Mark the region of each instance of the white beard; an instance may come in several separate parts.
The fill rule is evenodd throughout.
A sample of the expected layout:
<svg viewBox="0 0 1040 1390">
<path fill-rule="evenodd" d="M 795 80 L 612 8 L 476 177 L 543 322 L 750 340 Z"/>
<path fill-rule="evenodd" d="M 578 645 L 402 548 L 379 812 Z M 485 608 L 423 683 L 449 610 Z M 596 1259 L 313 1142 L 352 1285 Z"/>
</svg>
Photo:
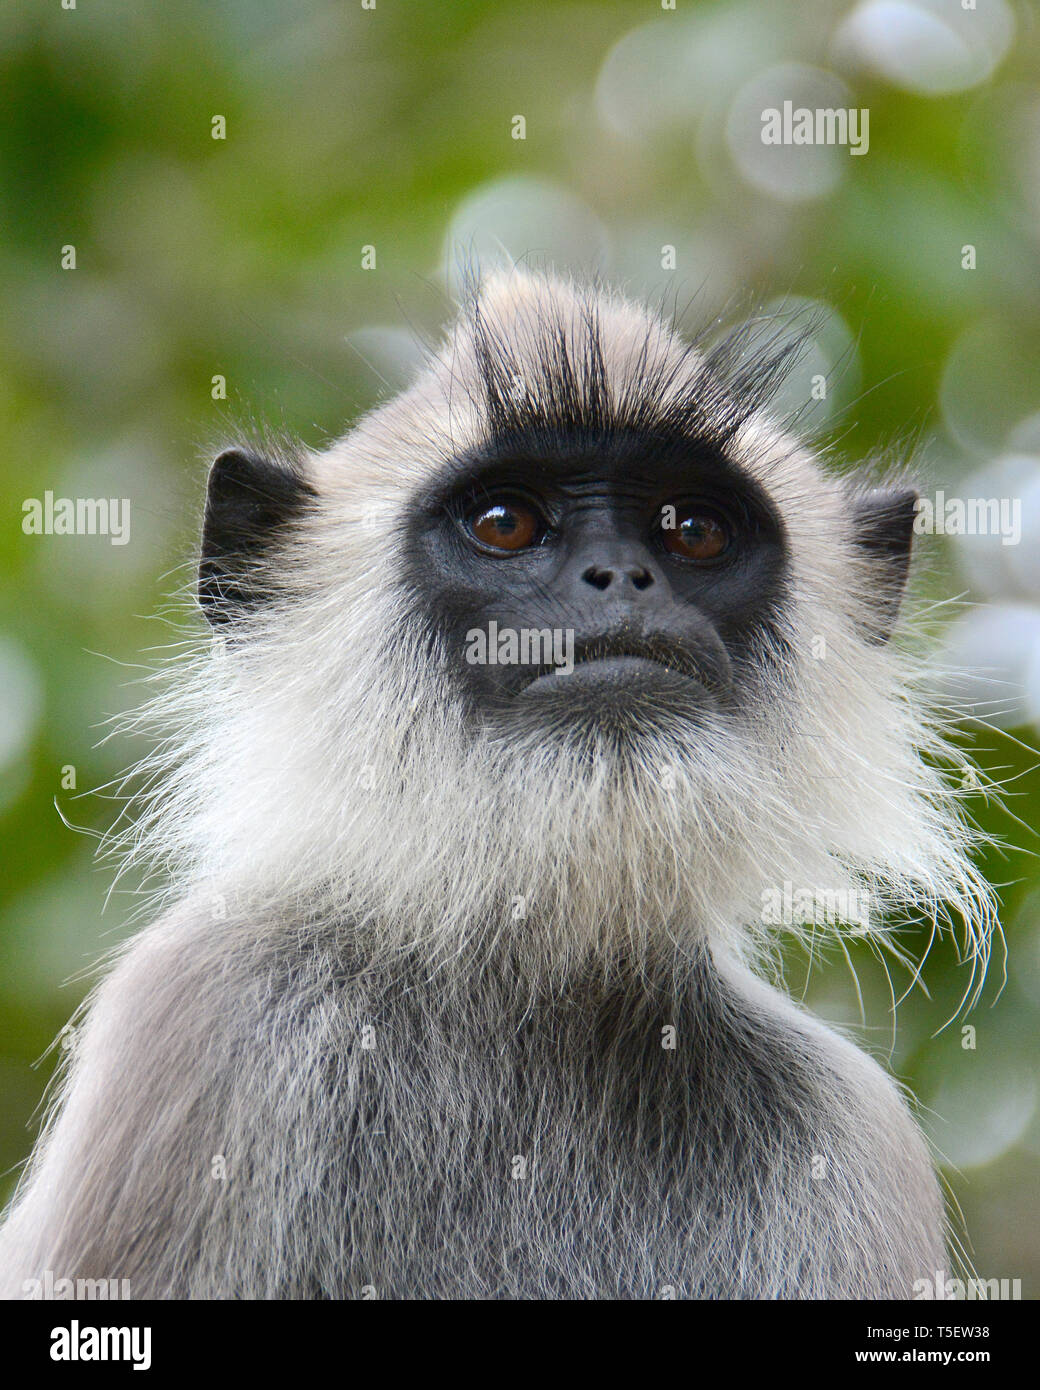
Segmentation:
<svg viewBox="0 0 1040 1390">
<path fill-rule="evenodd" d="M 173 873 L 164 897 L 208 891 L 282 913 L 336 915 L 370 953 L 418 946 L 444 970 L 501 945 L 534 977 L 586 968 L 678 965 L 706 943 L 751 957 L 772 946 L 776 930 L 763 920 L 763 895 L 785 884 L 868 898 L 877 911 L 868 929 L 883 940 L 891 912 L 951 913 L 967 925 L 969 944 L 983 967 L 993 908 L 989 892 L 966 856 L 970 838 L 940 775 L 919 760 L 918 746 L 943 751 L 903 692 L 906 673 L 896 655 L 870 650 L 870 677 L 850 695 L 838 663 L 804 662 L 794 682 L 753 699 L 754 717 L 708 709 L 696 725 L 664 715 L 634 722 L 621 741 L 583 730 L 549 740 L 522 724 L 514 738 L 467 726 L 450 678 L 395 597 L 383 607 L 301 606 L 287 625 L 274 610 L 239 650 L 199 658 L 141 719 L 176 729 L 188 752 L 117 847 Z"/>
</svg>

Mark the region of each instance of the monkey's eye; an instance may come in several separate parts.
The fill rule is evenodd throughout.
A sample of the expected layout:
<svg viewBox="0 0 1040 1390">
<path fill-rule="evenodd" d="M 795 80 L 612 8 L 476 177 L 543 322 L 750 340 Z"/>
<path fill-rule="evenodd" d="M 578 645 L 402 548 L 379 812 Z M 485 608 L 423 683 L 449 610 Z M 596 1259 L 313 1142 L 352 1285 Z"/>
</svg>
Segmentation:
<svg viewBox="0 0 1040 1390">
<path fill-rule="evenodd" d="M 700 563 L 709 563 L 721 557 L 731 546 L 733 539 L 733 529 L 721 514 L 699 505 L 675 508 L 675 524 L 662 524 L 661 534 L 665 548 L 671 553 L 683 559 Z"/>
<path fill-rule="evenodd" d="M 470 514 L 466 522 L 466 527 L 471 536 L 487 549 L 508 553 L 518 552 L 538 544 L 544 536 L 544 523 L 534 508 L 520 501 L 511 499 L 498 501 L 482 506 Z"/>
</svg>

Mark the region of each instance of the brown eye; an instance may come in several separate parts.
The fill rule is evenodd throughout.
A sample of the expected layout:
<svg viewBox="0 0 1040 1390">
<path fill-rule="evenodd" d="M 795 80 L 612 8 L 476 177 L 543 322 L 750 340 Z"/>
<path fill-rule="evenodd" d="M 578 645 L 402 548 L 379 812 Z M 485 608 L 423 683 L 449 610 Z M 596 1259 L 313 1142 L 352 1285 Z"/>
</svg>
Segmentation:
<svg viewBox="0 0 1040 1390">
<path fill-rule="evenodd" d="M 468 529 L 474 538 L 487 548 L 507 552 L 515 552 L 531 547 L 541 539 L 542 524 L 538 515 L 533 509 L 519 502 L 503 501 L 483 508 L 472 514 L 468 522 Z"/>
<path fill-rule="evenodd" d="M 684 559 L 703 563 L 718 559 L 728 548 L 732 539 L 731 528 L 720 515 L 706 508 L 675 508 L 675 526 L 663 525 L 661 533 L 665 547 L 669 552 Z"/>
</svg>

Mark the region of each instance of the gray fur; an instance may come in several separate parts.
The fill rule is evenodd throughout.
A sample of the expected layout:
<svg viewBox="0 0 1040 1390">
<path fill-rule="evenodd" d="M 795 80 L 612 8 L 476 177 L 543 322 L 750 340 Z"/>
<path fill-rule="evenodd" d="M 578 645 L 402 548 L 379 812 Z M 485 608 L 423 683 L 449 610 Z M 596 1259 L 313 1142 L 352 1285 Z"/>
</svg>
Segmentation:
<svg viewBox="0 0 1040 1390">
<path fill-rule="evenodd" d="M 126 1278 L 133 1297 L 350 1298 L 372 1289 L 378 1297 L 517 1298 L 660 1297 L 901 1297 L 942 1264 L 941 1203 L 925 1148 L 896 1089 L 871 1060 L 732 964 L 697 960 L 683 980 L 585 979 L 532 999 L 504 960 L 464 990 L 445 988 L 418 959 L 372 970 L 352 952 L 340 924 L 222 923 L 186 913 L 143 937 L 99 993 L 74 1060 L 72 1092 L 30 1190 L 5 1233 L 5 1267 L 18 1277 L 50 1268 L 59 1277 Z M 226 1181 L 211 1175 L 215 1155 L 226 1158 Z M 666 1025 L 676 1028 L 674 1051 L 661 1046 Z M 374 1048 L 362 1047 L 364 1027 L 373 1028 Z"/>
</svg>

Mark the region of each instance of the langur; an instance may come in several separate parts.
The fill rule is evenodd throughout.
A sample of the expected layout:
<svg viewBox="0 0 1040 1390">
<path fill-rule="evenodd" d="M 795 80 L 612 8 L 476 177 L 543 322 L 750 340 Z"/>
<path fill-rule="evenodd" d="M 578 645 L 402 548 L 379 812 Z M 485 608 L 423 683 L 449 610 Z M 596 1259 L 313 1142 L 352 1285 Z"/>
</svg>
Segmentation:
<svg viewBox="0 0 1040 1390">
<path fill-rule="evenodd" d="M 749 353 L 747 336 L 691 346 L 659 315 L 607 289 L 513 269 L 478 286 L 418 378 L 326 450 L 227 448 L 209 470 L 197 594 L 207 634 L 146 713 L 157 734 L 125 854 L 163 875 L 153 921 L 122 949 L 79 1021 L 58 1095 L 0 1234 L 0 1272 L 9 1298 L 39 1279 L 124 1279 L 131 1298 L 902 1298 L 946 1263 L 944 1208 L 932 1161 L 907 1099 L 878 1062 L 788 998 L 770 964 L 778 932 L 762 905 L 787 886 L 871 903 L 853 930 L 882 943 L 895 913 L 963 923 L 976 964 L 984 968 L 993 897 L 971 862 L 972 835 L 941 770 L 951 753 L 923 698 L 909 646 L 893 634 L 908 575 L 917 494 L 904 481 L 879 487 L 829 470 L 767 413 L 785 351 Z M 779 929 L 809 934 L 829 929 L 802 916 Z"/>
</svg>

